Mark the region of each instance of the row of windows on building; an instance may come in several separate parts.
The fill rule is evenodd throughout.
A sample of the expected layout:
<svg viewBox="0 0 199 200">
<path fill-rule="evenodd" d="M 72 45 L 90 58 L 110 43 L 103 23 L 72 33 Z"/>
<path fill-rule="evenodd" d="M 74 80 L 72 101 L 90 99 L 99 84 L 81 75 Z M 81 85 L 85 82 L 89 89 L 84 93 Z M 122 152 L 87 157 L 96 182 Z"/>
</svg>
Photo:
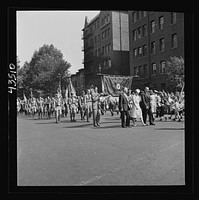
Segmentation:
<svg viewBox="0 0 199 200">
<path fill-rule="evenodd" d="M 105 55 L 111 53 L 111 44 L 110 43 L 102 47 L 102 49 L 99 48 L 98 50 L 95 50 L 95 56 L 97 57 L 101 55 Z"/>
<path fill-rule="evenodd" d="M 135 23 L 135 22 L 140 20 L 141 19 L 146 16 L 146 11 L 133 11 L 132 14 L 132 22 Z"/>
<path fill-rule="evenodd" d="M 106 59 L 100 62 L 96 62 L 95 64 L 96 68 L 97 73 L 99 71 L 100 73 L 102 69 L 106 69 L 111 68 L 111 59 L 109 58 Z M 88 66 L 88 67 L 86 71 L 91 72 L 92 74 L 94 67 L 93 69 L 93 65 L 92 65 Z"/>
<path fill-rule="evenodd" d="M 133 57 L 134 59 L 142 57 L 147 55 L 147 45 L 144 45 L 137 48 L 134 48 L 133 51 Z M 177 48 L 177 35 L 176 33 L 171 35 L 171 48 Z M 164 52 L 165 50 L 165 39 L 163 38 L 162 37 L 159 41 L 159 52 Z M 156 50 L 156 42 L 154 41 L 152 42 L 151 43 L 150 48 L 150 52 L 151 54 L 155 54 Z"/>
<path fill-rule="evenodd" d="M 108 28 L 101 33 L 101 38 L 99 33 L 98 36 L 95 36 L 95 40 L 94 38 L 95 44 L 96 44 L 100 42 L 100 39 L 103 39 L 101 40 L 108 38 L 110 35 L 110 28 Z"/>
<path fill-rule="evenodd" d="M 91 33 L 93 29 L 96 30 L 108 23 L 110 22 L 110 16 L 108 12 L 107 14 L 102 17 L 100 17 L 102 18 L 97 20 L 92 24 L 90 24 L 90 31 Z"/>
<path fill-rule="evenodd" d="M 147 36 L 147 26 L 145 23 L 143 26 L 138 28 L 135 31 L 134 29 L 132 33 L 133 35 L 133 41 L 137 41 L 135 40 L 140 39 L 143 37 Z M 162 17 L 159 17 L 158 26 L 159 30 L 162 30 L 164 27 L 165 19 L 164 21 L 164 16 L 160 16 Z M 156 28 L 156 25 L 155 20 L 154 20 L 150 22 L 150 33 L 154 33 Z M 172 20 L 172 24 L 175 24 L 176 22 L 176 13 L 174 14 L 173 12 L 172 17 L 173 15 Z"/>
<path fill-rule="evenodd" d="M 146 11 L 136 11 L 132 12 L 132 23 L 134 23 L 138 21 L 144 17 L 146 17 Z M 175 24 L 176 22 L 176 12 L 172 12 L 170 13 L 171 19 L 171 24 Z M 162 15 L 159 19 L 159 24 L 161 26 L 160 24 L 163 23 L 164 23 L 164 18 Z"/>
<path fill-rule="evenodd" d="M 166 72 L 166 63 L 163 59 L 163 61 L 160 61 L 158 70 L 157 67 L 156 63 L 152 63 L 151 66 L 151 75 L 154 76 L 158 74 L 158 73 L 161 74 L 165 74 Z M 147 64 L 143 65 L 143 66 L 141 65 L 137 67 L 134 67 L 134 75 L 138 75 L 139 77 L 143 78 L 148 76 L 148 68 Z"/>
</svg>

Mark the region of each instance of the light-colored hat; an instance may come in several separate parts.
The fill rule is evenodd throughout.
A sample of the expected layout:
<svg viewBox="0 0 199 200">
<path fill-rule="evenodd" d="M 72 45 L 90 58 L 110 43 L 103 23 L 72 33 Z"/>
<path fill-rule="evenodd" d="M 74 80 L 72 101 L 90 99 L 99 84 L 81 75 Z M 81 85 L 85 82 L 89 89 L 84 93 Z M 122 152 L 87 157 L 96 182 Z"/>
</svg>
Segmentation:
<svg viewBox="0 0 199 200">
<path fill-rule="evenodd" d="M 135 92 L 139 94 L 140 92 L 140 90 L 139 89 L 134 90 L 137 91 Z"/>
</svg>

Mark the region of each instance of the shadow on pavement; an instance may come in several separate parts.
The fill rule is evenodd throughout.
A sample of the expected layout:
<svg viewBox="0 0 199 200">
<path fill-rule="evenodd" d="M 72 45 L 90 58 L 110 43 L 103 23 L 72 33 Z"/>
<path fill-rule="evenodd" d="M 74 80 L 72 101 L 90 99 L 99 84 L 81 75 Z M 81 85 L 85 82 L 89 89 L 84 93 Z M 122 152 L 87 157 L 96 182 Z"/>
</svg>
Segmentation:
<svg viewBox="0 0 199 200">
<path fill-rule="evenodd" d="M 157 128 L 154 130 L 184 130 L 184 128 Z"/>
</svg>

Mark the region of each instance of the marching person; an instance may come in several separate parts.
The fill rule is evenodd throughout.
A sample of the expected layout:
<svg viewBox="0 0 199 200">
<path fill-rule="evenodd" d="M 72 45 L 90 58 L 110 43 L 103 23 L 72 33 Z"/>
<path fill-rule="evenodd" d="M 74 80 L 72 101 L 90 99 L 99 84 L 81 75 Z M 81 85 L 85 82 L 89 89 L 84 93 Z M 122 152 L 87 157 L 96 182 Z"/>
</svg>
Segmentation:
<svg viewBox="0 0 199 200">
<path fill-rule="evenodd" d="M 93 118 L 93 123 L 94 127 L 100 126 L 99 122 L 100 120 L 100 106 L 99 108 L 100 104 L 99 106 L 100 100 L 100 94 L 98 93 L 98 89 L 96 86 L 94 90 L 91 94 L 92 96 L 92 102 Z"/>
<path fill-rule="evenodd" d="M 78 101 L 76 97 L 75 98 L 73 91 L 71 94 L 71 98 L 70 96 L 68 100 L 69 102 L 68 101 L 69 105 L 70 115 L 71 122 L 76 122 L 75 117 L 75 115 L 77 111 Z"/>
<path fill-rule="evenodd" d="M 43 113 L 44 101 L 42 97 L 40 96 L 37 102 L 38 104 L 38 119 L 42 119 Z"/>
<path fill-rule="evenodd" d="M 155 125 L 154 122 L 153 114 L 152 114 L 150 102 L 150 97 L 149 88 L 147 87 L 145 87 L 145 92 L 142 92 L 141 95 L 141 100 L 140 105 L 142 110 L 143 120 L 146 125 L 148 124 L 146 122 L 147 118 L 147 114 L 149 117 L 149 121 L 150 125 Z"/>
<path fill-rule="evenodd" d="M 85 108 L 86 101 L 85 103 L 85 92 L 83 89 L 82 94 L 81 96 L 80 94 L 78 101 L 79 101 L 79 105 L 80 109 L 81 120 L 85 120 L 84 119 L 86 113 L 85 112 L 86 109 Z"/>
<path fill-rule="evenodd" d="M 36 100 L 33 96 L 32 101 L 31 103 L 33 104 L 31 106 L 32 114 L 33 119 L 37 110 L 37 105 Z"/>
<path fill-rule="evenodd" d="M 128 88 L 126 87 L 124 87 L 123 92 L 120 93 L 119 98 L 119 105 L 118 107 L 121 114 L 121 124 L 122 128 L 130 127 L 130 120 L 129 113 L 128 98 L 127 94 L 128 92 Z"/>
<path fill-rule="evenodd" d="M 56 93 L 55 104 L 55 113 L 56 123 L 59 123 L 60 121 L 62 109 L 61 106 L 61 95 L 59 92 L 57 95 Z"/>
<path fill-rule="evenodd" d="M 46 103 L 47 109 L 47 115 L 48 119 L 51 119 L 51 100 L 49 96 L 48 95 Z"/>
<path fill-rule="evenodd" d="M 86 106 L 85 104 L 86 114 L 87 122 L 89 122 L 89 118 L 91 117 L 92 109 L 92 104 L 91 91 L 89 88 L 87 91 L 87 95 L 86 93 L 85 98 Z"/>
</svg>

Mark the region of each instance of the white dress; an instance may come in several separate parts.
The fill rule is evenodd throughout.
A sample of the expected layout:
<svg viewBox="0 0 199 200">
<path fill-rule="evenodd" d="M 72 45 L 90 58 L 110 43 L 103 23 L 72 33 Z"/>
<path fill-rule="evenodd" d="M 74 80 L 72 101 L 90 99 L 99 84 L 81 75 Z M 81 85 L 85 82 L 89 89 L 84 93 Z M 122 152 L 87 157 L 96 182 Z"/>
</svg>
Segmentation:
<svg viewBox="0 0 199 200">
<path fill-rule="evenodd" d="M 142 118 L 142 111 L 139 104 L 140 104 L 141 99 L 139 95 L 131 95 L 130 99 L 131 103 L 130 116 L 133 118 Z"/>
</svg>

